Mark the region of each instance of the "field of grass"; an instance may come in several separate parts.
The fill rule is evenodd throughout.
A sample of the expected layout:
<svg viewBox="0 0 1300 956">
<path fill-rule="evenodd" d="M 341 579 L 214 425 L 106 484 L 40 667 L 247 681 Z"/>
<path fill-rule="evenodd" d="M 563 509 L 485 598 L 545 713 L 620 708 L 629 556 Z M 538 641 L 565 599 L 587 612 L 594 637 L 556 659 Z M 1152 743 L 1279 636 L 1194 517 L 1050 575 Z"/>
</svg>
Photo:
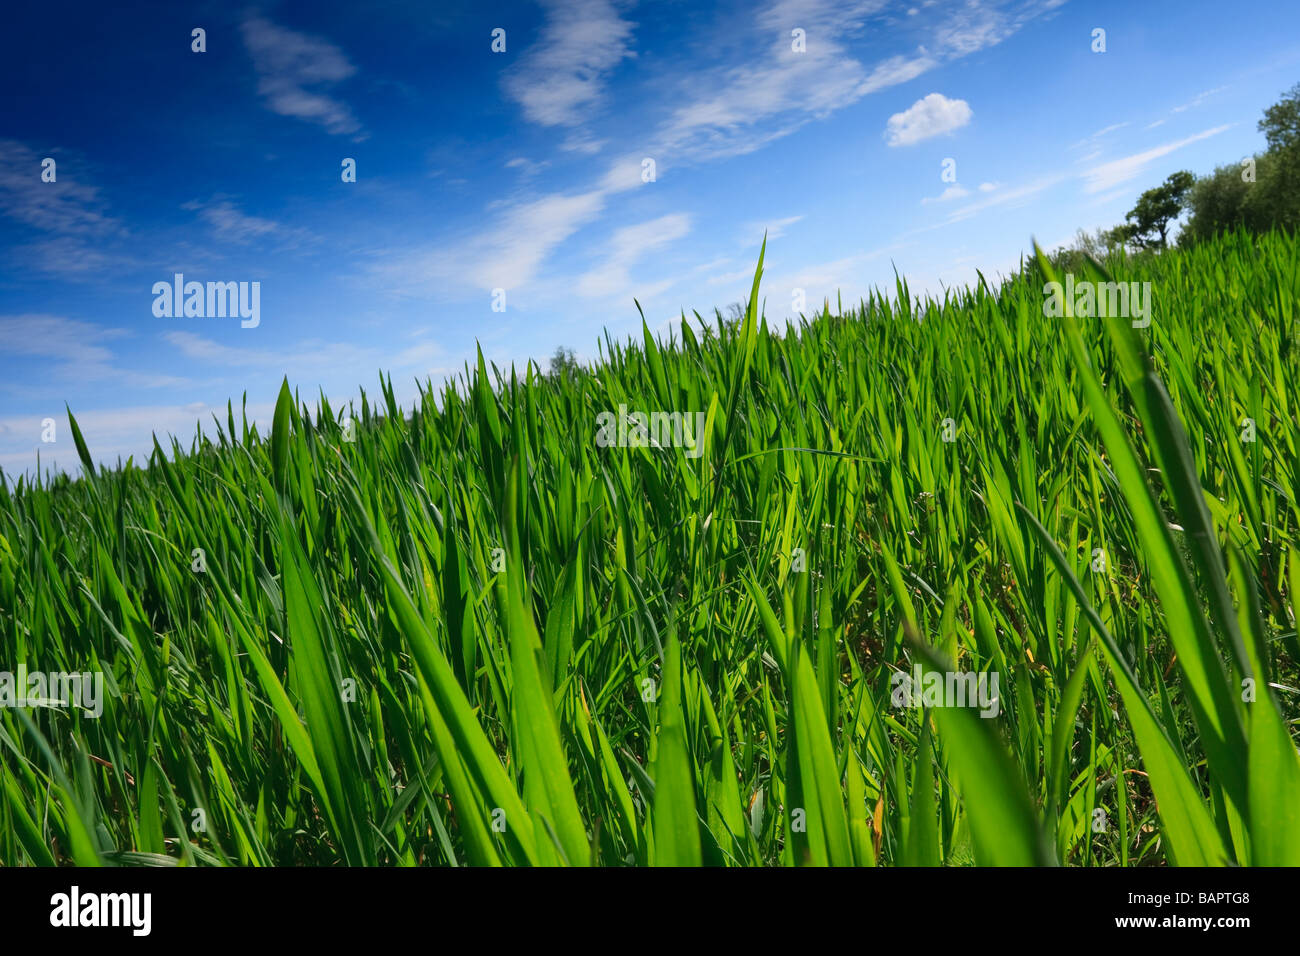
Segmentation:
<svg viewBox="0 0 1300 956">
<path fill-rule="evenodd" d="M 777 328 L 751 310 L 740 323 L 684 321 L 666 340 L 603 344 L 601 361 L 564 377 L 476 365 L 457 386 L 424 393 L 420 411 L 398 408 L 391 383 L 350 411 L 283 389 L 270 433 L 257 434 L 234 406 L 187 449 L 158 447 L 148 464 L 96 471 L 70 419 L 87 474 L 0 489 L 0 671 L 104 672 L 103 716 L 63 707 L 0 708 L 0 865 L 119 863 L 225 865 L 635 865 L 1300 864 L 1296 595 L 1300 592 L 1300 400 L 1296 394 L 1300 241 L 1274 233 L 1104 264 L 1117 280 L 1150 281 L 1154 321 L 1044 316 L 1043 272 L 917 304 L 907 289 Z M 618 409 L 707 413 L 702 448 L 600 446 L 596 416 Z M 917 671 L 997 675 L 998 709 L 897 707 L 892 675 Z"/>
</svg>

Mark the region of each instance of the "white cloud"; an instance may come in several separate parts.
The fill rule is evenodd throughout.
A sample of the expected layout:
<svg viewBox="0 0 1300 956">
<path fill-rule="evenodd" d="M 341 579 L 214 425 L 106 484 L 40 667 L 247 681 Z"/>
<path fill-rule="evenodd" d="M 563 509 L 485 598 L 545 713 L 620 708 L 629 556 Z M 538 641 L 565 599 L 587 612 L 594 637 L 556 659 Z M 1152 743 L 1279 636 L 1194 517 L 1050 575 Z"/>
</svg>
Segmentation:
<svg viewBox="0 0 1300 956">
<path fill-rule="evenodd" d="M 919 76 L 936 66 L 938 61 L 932 57 L 925 55 L 910 58 L 900 55 L 879 63 L 858 87 L 856 92 L 860 96 L 865 95 L 906 82 Z"/>
<path fill-rule="evenodd" d="M 212 415 L 225 424 L 227 407 L 196 402 L 183 405 L 163 405 L 73 410 L 93 460 L 100 463 L 135 455 L 137 464 L 141 464 L 152 448 L 150 433 L 156 434 L 163 449 L 170 453 L 169 433 L 182 439 L 182 447 L 187 449 L 197 424 L 202 424 L 209 435 L 213 433 Z M 63 469 L 71 473 L 80 472 L 80 461 L 72 441 L 67 439 L 67 419 L 64 414 L 50 415 L 56 419 L 56 443 L 44 445 L 40 440 L 42 414 L 0 417 L 0 465 L 10 475 L 35 470 L 37 452 L 41 457 L 41 468 Z M 274 405 L 268 403 L 247 405 L 248 421 L 270 423 Z M 240 413 L 236 407 L 236 422 Z"/>
<path fill-rule="evenodd" d="M 1086 173 L 1085 191 L 1090 194 L 1105 191 L 1134 178 L 1151 162 L 1188 145 L 1209 138 L 1230 128 L 1230 124 L 1211 128 L 1184 139 L 1164 144 L 1142 152 L 1096 166 Z"/>
<path fill-rule="evenodd" d="M 679 82 L 681 103 L 648 140 L 643 155 L 653 155 L 662 167 L 665 155 L 677 162 L 716 160 L 752 152 L 772 141 L 793 134 L 814 119 L 823 118 L 874 92 L 910 81 L 947 60 L 959 58 L 1007 37 L 1042 8 L 1013 15 L 1002 9 L 1011 5 L 994 3 L 981 9 L 982 26 L 948 18 L 930 31 L 935 52 L 921 45 L 913 55 L 898 54 L 867 67 L 850 53 L 847 41 L 887 6 L 879 0 L 846 3 L 841 0 L 777 0 L 761 8 L 753 18 L 761 30 L 745 46 L 759 45 L 760 55 L 690 73 Z M 797 27 L 806 31 L 806 51 L 792 51 L 790 30 Z"/>
<path fill-rule="evenodd" d="M 970 123 L 973 113 L 966 100 L 950 99 L 939 93 L 931 93 L 915 103 L 905 111 L 892 115 L 887 122 L 886 133 L 888 146 L 907 146 L 960 128 Z"/>
<path fill-rule="evenodd" d="M 603 193 L 615 193 L 637 188 L 643 184 L 643 161 L 646 157 L 639 155 L 626 155 L 612 162 L 606 173 L 598 185 L 598 189 Z M 661 155 L 655 165 L 656 179 L 664 170 Z"/>
<path fill-rule="evenodd" d="M 317 377 L 320 369 L 349 369 L 359 367 L 379 368 L 389 371 L 427 366 L 442 356 L 443 350 L 433 342 L 421 341 L 394 352 L 350 342 L 327 342 L 317 339 L 309 339 L 294 344 L 292 348 L 258 349 L 240 346 L 228 346 L 190 331 L 175 330 L 163 333 L 163 339 L 178 350 L 184 357 L 200 362 L 235 369 L 258 367 L 275 369 L 278 374 L 288 374 L 292 381 L 309 381 Z"/>
<path fill-rule="evenodd" d="M 520 104 L 527 119 L 544 126 L 579 126 L 602 98 L 605 80 L 620 61 L 635 54 L 630 48 L 634 25 L 620 16 L 618 5 L 608 0 L 546 0 L 546 22 L 539 38 L 522 57 L 517 67 L 506 75 L 503 84 L 506 94 Z"/>
<path fill-rule="evenodd" d="M 243 39 L 259 76 L 258 91 L 273 112 L 323 126 L 331 135 L 361 134 L 362 127 L 347 105 L 334 97 L 311 89 L 328 91 L 336 84 L 353 76 L 356 70 L 339 48 L 325 40 L 283 28 L 260 16 L 251 15 L 242 22 Z"/>
<path fill-rule="evenodd" d="M 102 245 L 84 237 L 68 235 L 36 241 L 14 250 L 15 260 L 21 262 L 23 266 L 56 276 L 65 281 L 88 281 L 100 279 L 110 269 L 120 269 L 135 265 L 130 258 L 105 249 Z"/>
<path fill-rule="evenodd" d="M 1180 113 L 1197 107 L 1207 99 L 1212 96 L 1228 89 L 1227 85 L 1214 88 L 1204 91 L 1196 95 L 1192 100 L 1171 109 L 1171 113 Z"/>
<path fill-rule="evenodd" d="M 598 190 L 577 194 L 552 194 L 507 208 L 496 216 L 498 224 L 490 229 L 459 241 L 445 242 L 400 253 L 385 252 L 382 260 L 370 268 L 372 275 L 401 295 L 444 290 L 455 283 L 483 290 L 516 289 L 532 281 L 540 265 L 557 246 L 584 225 L 595 219 L 604 208 L 605 192 Z"/>
<path fill-rule="evenodd" d="M 608 243 L 609 253 L 599 266 L 579 276 L 577 291 L 585 297 L 603 297 L 622 294 L 627 295 L 632 284 L 629 274 L 630 267 L 650 252 L 685 236 L 690 230 L 690 217 L 683 213 L 673 213 L 646 222 L 616 230 Z M 653 291 L 662 291 L 670 283 L 660 283 Z"/>
<path fill-rule="evenodd" d="M 601 216 L 611 195 L 642 188 L 642 161 L 652 157 L 660 181 L 672 167 L 716 161 L 753 152 L 878 90 L 909 81 L 940 64 L 1000 41 L 1055 3 L 987 1 L 979 17 L 913 27 L 933 39 L 934 53 L 921 46 L 914 54 L 889 57 L 869 69 L 851 54 L 847 42 L 888 6 L 884 0 L 774 0 L 738 19 L 720 15 L 715 30 L 736 42 L 722 45 L 748 51 L 740 59 L 721 55 L 711 40 L 678 76 L 662 76 L 654 101 L 674 104 L 666 118 L 647 133 L 643 142 L 625 144 L 588 192 L 549 194 L 524 203 L 499 203 L 492 210 L 493 224 L 476 234 L 408 250 L 388 251 L 369 271 L 399 292 L 444 291 L 450 287 L 511 288 L 532 280 L 547 257 L 573 233 Z M 610 73 L 630 52 L 632 26 L 620 17 L 621 3 L 592 1 L 561 9 L 557 0 L 549 6 L 544 34 L 503 82 L 507 94 L 521 103 L 530 121 L 567 129 L 561 151 L 599 153 L 607 144 L 579 124 L 603 100 Z M 791 29 L 805 29 L 808 44 L 801 54 L 791 49 Z"/>
<path fill-rule="evenodd" d="M 994 190 L 980 190 L 987 194 L 987 198 L 974 201 L 958 208 L 941 225 L 948 225 L 968 218 L 987 209 L 1003 205 L 1019 203 L 1061 182 L 1067 178 L 1063 173 L 1046 177 L 1016 188 L 1007 190 L 999 186 Z"/>
<path fill-rule="evenodd" d="M 111 351 L 99 343 L 126 335 L 126 330 L 105 328 L 87 322 L 46 314 L 22 314 L 0 317 L 0 338 L 5 344 L 5 350 L 8 354 L 57 359 L 63 362 L 81 364 L 96 364 L 108 362 L 112 357 Z"/>
<path fill-rule="evenodd" d="M 530 179 L 538 174 L 549 165 L 549 161 L 536 161 L 523 157 L 514 157 L 505 163 L 506 168 L 519 170 L 520 175 L 525 179 Z"/>
<path fill-rule="evenodd" d="M 1071 145 L 1069 149 L 1076 149 L 1095 144 L 1095 141 L 1110 133 L 1126 127 L 1130 124 L 1126 121 L 1121 123 L 1112 124 L 1096 131 L 1083 139 Z"/>
<path fill-rule="evenodd" d="M 741 269 L 715 275 L 710 277 L 705 281 L 709 285 L 718 285 L 723 284 L 727 285 L 745 281 L 747 279 L 752 280 L 754 269 L 751 268 L 747 269 Z"/>
<path fill-rule="evenodd" d="M 983 182 L 978 187 L 979 191 L 986 193 L 994 191 L 1000 187 L 1000 183 L 988 182 Z"/>
<path fill-rule="evenodd" d="M 924 197 L 921 204 L 927 204 L 950 201 L 968 196 L 970 192 L 959 184 L 953 184 L 948 187 L 937 197 Z"/>
<path fill-rule="evenodd" d="M 769 315 L 778 317 L 793 316 L 793 290 L 803 289 L 806 306 L 805 314 L 822 307 L 824 300 L 829 299 L 833 309 L 838 295 L 842 295 L 844 303 L 854 303 L 871 290 L 865 272 L 867 265 L 902 247 L 898 243 L 887 247 L 858 253 L 831 261 L 806 265 L 797 269 L 785 270 L 778 267 L 763 277 L 761 294 L 766 296 Z M 737 290 L 742 296 L 747 296 L 753 274 L 752 270 L 738 277 Z"/>
<path fill-rule="evenodd" d="M 997 18 L 994 12 L 975 3 L 970 3 L 963 9 L 947 12 L 947 20 L 938 32 L 937 40 L 940 48 L 949 50 L 958 55 L 965 55 L 996 44 L 1009 33 L 1009 26 Z"/>
<path fill-rule="evenodd" d="M 273 238 L 283 241 L 295 242 L 308 236 L 307 230 L 286 227 L 276 221 L 247 214 L 229 200 L 221 197 L 214 197 L 206 202 L 192 201 L 182 204 L 183 209 L 196 212 L 199 218 L 211 226 L 217 239 L 222 241 L 245 245 L 257 240 Z"/>
<path fill-rule="evenodd" d="M 146 388 L 186 385 L 187 379 L 163 374 L 141 373 L 114 365 L 114 352 L 105 344 L 129 334 L 125 329 L 107 328 L 92 323 L 49 314 L 28 314 L 0 316 L 0 339 L 7 354 L 43 360 L 50 377 L 62 383 L 111 382 L 121 385 Z"/>
<path fill-rule="evenodd" d="M 884 5 L 880 0 L 774 0 L 753 16 L 758 29 L 745 46 L 757 46 L 760 54 L 692 73 L 679 81 L 681 102 L 653 136 L 646 155 L 670 155 L 679 160 L 716 159 L 745 154 L 801 128 L 805 123 L 854 103 L 869 91 L 902 80 L 895 68 L 891 81 L 879 76 L 870 88 L 864 66 L 849 54 L 844 42 Z M 807 47 L 802 53 L 792 50 L 791 29 L 804 29 Z M 777 127 L 764 129 L 762 124 L 777 121 Z"/>
<path fill-rule="evenodd" d="M 84 166 L 48 152 L 39 154 L 25 144 L 14 140 L 0 140 L 0 214 L 41 230 L 66 235 L 92 236 L 101 235 L 114 229 L 118 224 L 104 213 L 98 188 L 85 182 L 78 174 L 84 175 Z M 47 157 L 56 159 L 56 181 L 51 183 L 43 182 L 41 161 Z"/>
<path fill-rule="evenodd" d="M 802 220 L 803 216 L 797 215 L 771 220 L 755 220 L 744 223 L 739 230 L 739 243 L 747 247 L 752 245 L 756 248 L 765 235 L 769 242 L 784 235 L 788 227 Z"/>
<path fill-rule="evenodd" d="M 559 148 L 563 151 L 589 155 L 599 153 L 606 145 L 606 140 L 597 138 L 587 131 L 579 129 L 574 129 L 569 131 Z"/>
</svg>

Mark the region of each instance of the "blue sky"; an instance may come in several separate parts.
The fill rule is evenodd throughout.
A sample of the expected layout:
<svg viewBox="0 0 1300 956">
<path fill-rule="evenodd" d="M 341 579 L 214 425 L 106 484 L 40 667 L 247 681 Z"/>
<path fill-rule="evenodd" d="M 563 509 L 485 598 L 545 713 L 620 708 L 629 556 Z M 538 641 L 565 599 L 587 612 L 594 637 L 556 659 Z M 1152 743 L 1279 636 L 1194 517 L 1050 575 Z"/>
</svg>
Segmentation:
<svg viewBox="0 0 1300 956">
<path fill-rule="evenodd" d="M 1263 149 L 1259 115 L 1300 78 L 1300 4 L 1270 0 L 1231 11 L 1201 0 L 1084 3 L 1079 0 L 774 0 L 713 4 L 600 0 L 512 4 L 345 3 L 313 2 L 117 5 L 13 6 L 0 48 L 5 104 L 0 116 L 0 469 L 77 468 L 63 408 L 71 405 L 97 461 L 148 453 L 151 432 L 188 437 L 232 396 L 265 422 L 282 375 L 311 398 L 319 386 L 335 401 L 377 389 L 377 370 L 391 371 L 400 398 L 412 399 L 416 380 L 457 374 L 479 341 L 487 358 L 504 366 L 545 359 L 561 343 L 592 359 L 604 328 L 617 338 L 639 333 L 638 298 L 653 329 L 695 309 L 705 316 L 746 296 L 762 235 L 770 237 L 762 292 L 770 319 L 792 316 L 796 288 L 811 308 L 838 291 L 849 301 L 903 273 L 917 292 L 1011 271 L 1032 235 L 1049 247 L 1120 220 L 1138 194 L 1181 167 L 1200 173 Z M 238 318 L 155 316 L 153 285 L 180 272 L 189 281 L 260 282 L 260 322 L 245 329 Z M 58 420 L 54 443 L 41 442 L 44 418 Z M 206 53 L 192 51 L 192 29 L 206 30 Z M 342 182 L 343 159 L 355 159 L 357 182 Z M 492 52 L 493 29 L 505 29 L 505 52 Z M 1093 52 L 1093 29 L 1105 29 L 1105 53 Z M 55 182 L 42 182 L 43 159 L 55 160 Z M 493 311 L 493 289 L 505 289 L 505 312 Z M 956 183 L 942 179 L 945 159 L 955 160 Z"/>
</svg>

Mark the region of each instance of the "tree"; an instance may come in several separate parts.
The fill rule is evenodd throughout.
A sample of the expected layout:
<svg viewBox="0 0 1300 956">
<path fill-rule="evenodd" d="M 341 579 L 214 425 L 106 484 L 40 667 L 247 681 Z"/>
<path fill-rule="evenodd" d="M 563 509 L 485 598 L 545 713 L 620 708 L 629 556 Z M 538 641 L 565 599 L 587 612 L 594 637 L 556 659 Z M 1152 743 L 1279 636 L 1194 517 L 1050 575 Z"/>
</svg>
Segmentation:
<svg viewBox="0 0 1300 956">
<path fill-rule="evenodd" d="M 1300 82 L 1293 87 L 1276 103 L 1266 109 L 1257 129 L 1265 134 L 1273 167 L 1269 176 L 1259 177 L 1260 190 L 1270 209 L 1273 224 L 1294 229 L 1300 226 Z"/>
<path fill-rule="evenodd" d="M 1277 169 L 1273 153 L 1263 153 L 1242 162 L 1217 167 L 1211 174 L 1199 178 L 1186 199 L 1191 214 L 1180 236 L 1180 244 L 1188 244 L 1211 238 L 1222 232 L 1241 227 L 1253 232 L 1267 231 L 1275 222 L 1272 193 L 1276 192 Z"/>
<path fill-rule="evenodd" d="M 563 378 L 569 378 L 576 374 L 580 367 L 573 350 L 559 345 L 549 361 L 549 373 L 552 377 Z"/>
<path fill-rule="evenodd" d="M 1111 232 L 1111 238 L 1133 243 L 1141 248 L 1165 249 L 1167 245 L 1169 224 L 1183 210 L 1186 198 L 1196 182 L 1194 175 L 1187 171 L 1180 171 L 1170 175 L 1160 186 L 1147 190 L 1141 194 L 1135 206 L 1126 214 L 1126 222 Z"/>
<path fill-rule="evenodd" d="M 1191 214 L 1179 242 L 1193 242 L 1212 237 L 1220 232 L 1241 227 L 1253 232 L 1262 232 L 1275 228 L 1300 229 L 1300 84 L 1296 84 L 1276 103 L 1265 110 L 1257 128 L 1265 134 L 1268 151 L 1237 163 L 1218 167 L 1208 176 L 1198 179 L 1186 201 Z"/>
<path fill-rule="evenodd" d="M 1300 144 L 1300 82 L 1285 93 L 1277 103 L 1267 108 L 1258 124 L 1259 131 L 1264 132 L 1270 151 L 1286 151 L 1296 149 Z"/>
</svg>

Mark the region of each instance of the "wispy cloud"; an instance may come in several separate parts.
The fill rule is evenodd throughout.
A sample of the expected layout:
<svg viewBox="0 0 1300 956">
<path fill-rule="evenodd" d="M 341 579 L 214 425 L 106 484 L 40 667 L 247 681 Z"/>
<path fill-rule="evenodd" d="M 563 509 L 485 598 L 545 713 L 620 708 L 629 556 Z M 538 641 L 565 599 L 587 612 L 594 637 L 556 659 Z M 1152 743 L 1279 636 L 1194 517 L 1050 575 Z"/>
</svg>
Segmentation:
<svg viewBox="0 0 1300 956">
<path fill-rule="evenodd" d="M 242 346 L 229 346 L 195 333 L 182 330 L 173 330 L 163 334 L 163 339 L 171 345 L 184 357 L 206 364 L 235 370 L 256 367 L 308 374 L 292 376 L 296 379 L 308 379 L 313 368 L 346 369 L 361 366 L 402 371 L 417 368 L 423 371 L 435 371 L 430 364 L 443 357 L 443 350 L 436 343 L 425 340 L 392 352 L 351 342 L 328 342 L 317 339 L 310 339 L 298 342 L 290 349 L 253 348 Z"/>
<path fill-rule="evenodd" d="M 70 235 L 36 240 L 13 250 L 14 260 L 24 268 L 41 272 L 65 281 L 89 281 L 100 280 L 111 270 L 120 270 L 135 264 L 129 257 L 110 250 L 92 238 Z"/>
<path fill-rule="evenodd" d="M 546 0 L 546 21 L 540 36 L 502 81 L 506 94 L 521 105 L 527 120 L 545 126 L 577 126 L 583 123 L 603 97 L 605 79 L 622 59 L 636 55 L 630 48 L 634 24 L 621 17 L 620 5 L 608 0 Z"/>
<path fill-rule="evenodd" d="M 1122 158 L 1101 164 L 1087 171 L 1085 189 L 1088 194 L 1102 192 L 1134 178 L 1151 162 L 1193 143 L 1212 137 L 1232 127 L 1228 124 L 1208 129 L 1189 137 L 1162 145 Z"/>
<path fill-rule="evenodd" d="M 521 178 L 525 180 L 533 178 L 550 165 L 549 161 L 536 161 L 520 156 L 509 159 L 504 164 L 506 168 L 518 170 Z"/>
<path fill-rule="evenodd" d="M 600 218 L 613 195 L 641 188 L 643 159 L 653 158 L 659 179 L 674 166 L 717 162 L 756 151 L 877 91 L 909 81 L 940 64 L 1002 41 L 1034 17 L 1058 4 L 1038 1 L 993 0 L 938 22 L 908 24 L 927 39 L 913 54 L 894 55 L 869 68 L 851 53 L 848 43 L 888 8 L 885 0 L 772 0 L 741 19 L 721 20 L 717 25 L 746 55 L 696 58 L 711 65 L 657 78 L 673 106 L 665 118 L 651 125 L 643 141 L 612 157 L 590 190 L 558 192 L 493 209 L 493 224 L 478 233 L 402 251 L 384 251 L 385 260 L 369 269 L 393 289 L 444 292 L 453 287 L 512 288 L 532 281 L 543 262 L 572 234 Z M 542 125 L 568 128 L 562 150 L 596 153 L 605 143 L 581 123 L 603 99 L 610 71 L 631 54 L 632 25 L 622 16 L 622 4 L 592 1 L 563 6 L 549 2 L 543 35 L 503 82 L 506 93 L 520 103 L 529 119 Z M 969 121 L 967 103 L 945 99 L 944 122 Z M 804 49 L 796 50 L 791 33 L 804 30 Z M 898 134 L 905 137 L 921 134 L 921 125 Z"/>
<path fill-rule="evenodd" d="M 164 374 L 149 374 L 121 368 L 114 364 L 115 354 L 106 344 L 129 334 L 121 328 L 105 328 L 92 323 L 49 314 L 20 314 L 0 317 L 0 342 L 4 343 L 5 352 L 14 356 L 43 360 L 56 380 L 82 383 L 107 381 L 134 387 L 152 388 L 187 384 L 187 379 Z"/>
<path fill-rule="evenodd" d="M 498 215 L 495 227 L 458 241 L 438 243 L 401 252 L 385 251 L 384 260 L 370 267 L 371 274 L 399 293 L 420 294 L 466 284 L 481 290 L 516 289 L 529 283 L 552 250 L 585 224 L 595 219 L 604 207 L 606 191 L 596 190 L 577 194 L 553 194 L 509 207 Z"/>
<path fill-rule="evenodd" d="M 1198 94 L 1189 101 L 1172 108 L 1170 113 L 1181 113 L 1200 106 L 1207 99 L 1216 94 L 1227 90 L 1228 86 L 1221 86 L 1206 90 Z"/>
<path fill-rule="evenodd" d="M 697 72 L 681 81 L 682 102 L 653 136 L 653 151 L 689 161 L 705 156 L 714 159 L 750 152 L 775 138 L 787 135 L 808 121 L 849 105 L 865 95 L 866 69 L 849 52 L 844 41 L 861 29 L 864 22 L 883 7 L 881 0 L 850 2 L 823 0 L 776 0 L 756 12 L 752 43 L 757 44 L 761 54 Z M 791 31 L 804 30 L 804 49 L 796 50 Z M 775 129 L 763 128 L 774 119 L 779 122 Z"/>
<path fill-rule="evenodd" d="M 128 233 L 123 223 L 109 215 L 98 186 L 85 180 L 85 164 L 55 152 L 55 182 L 43 182 L 41 161 L 47 156 L 16 140 L 0 140 L 0 215 L 45 234 L 12 247 L 8 253 L 21 268 L 79 282 L 101 277 L 106 271 L 124 266 L 128 258 L 113 250 L 113 241 Z"/>
<path fill-rule="evenodd" d="M 241 245 L 247 245 L 262 240 L 275 240 L 282 246 L 294 246 L 313 237 L 309 231 L 300 227 L 290 227 L 274 220 L 247 214 L 232 201 L 222 196 L 216 196 L 206 201 L 193 200 L 182 204 L 182 209 L 195 212 L 199 219 L 211 227 L 214 237 L 220 241 Z"/>
<path fill-rule="evenodd" d="M 985 184 L 979 188 L 988 197 L 964 205 L 955 210 L 946 220 L 933 227 L 924 227 L 921 231 L 962 221 L 988 209 L 999 206 L 1019 204 L 1068 178 L 1065 174 L 1054 174 L 1012 189 L 1003 189 L 995 184 Z M 984 186 L 993 186 L 986 190 Z"/>
<path fill-rule="evenodd" d="M 805 302 L 805 314 L 820 308 L 827 297 L 833 302 L 838 294 L 842 294 L 846 302 L 852 302 L 871 291 L 863 273 L 868 265 L 883 259 L 886 255 L 901 248 L 900 244 L 894 243 L 889 246 L 861 252 L 830 261 L 811 264 L 788 270 L 777 266 L 762 281 L 768 309 L 773 316 L 793 316 L 796 289 L 802 291 Z M 753 270 L 738 277 L 737 291 L 746 295 Z"/>
<path fill-rule="evenodd" d="M 938 60 L 928 55 L 922 54 L 914 56 L 897 55 L 878 64 L 856 89 L 858 95 L 863 96 L 907 82 L 923 74 L 938 65 Z"/>
<path fill-rule="evenodd" d="M 341 135 L 355 134 L 356 139 L 364 138 L 362 127 L 348 105 L 328 93 L 336 84 L 353 76 L 357 71 L 342 51 L 329 41 L 283 28 L 260 16 L 251 15 L 242 22 L 243 39 L 259 76 L 258 91 L 273 112 L 323 126 L 330 134 Z"/>
<path fill-rule="evenodd" d="M 1093 146 L 1096 141 L 1109 134 L 1124 128 L 1131 124 L 1126 121 L 1109 125 L 1098 130 L 1086 137 L 1071 145 L 1070 150 Z"/>
<path fill-rule="evenodd" d="M 679 81 L 682 102 L 649 138 L 644 155 L 671 157 L 674 162 L 714 161 L 751 152 L 854 103 L 868 95 L 913 80 L 939 65 L 1001 42 L 1034 17 L 1058 4 L 1047 2 L 976 2 L 956 13 L 945 11 L 937 24 L 909 26 L 925 39 L 912 54 L 896 54 L 868 67 L 850 51 L 849 44 L 876 16 L 884 16 L 888 6 L 883 0 L 775 0 L 758 9 L 744 46 L 761 52 L 692 73 Z M 791 34 L 796 28 L 804 31 L 804 50 L 795 50 Z"/>
<path fill-rule="evenodd" d="M 739 243 L 747 247 L 754 246 L 761 242 L 764 236 L 770 241 L 785 235 L 787 228 L 802 220 L 802 215 L 786 217 L 768 220 L 754 220 L 744 223 L 739 230 Z"/>
<path fill-rule="evenodd" d="M 609 252 L 600 264 L 579 277 L 576 290 L 585 297 L 604 297 L 614 295 L 628 295 L 634 284 L 629 274 L 630 267 L 651 252 L 687 235 L 690 231 L 691 217 L 683 213 L 673 213 L 646 222 L 616 230 L 608 243 Z"/>
<path fill-rule="evenodd" d="M 1225 85 L 1206 90 L 1199 93 L 1190 100 L 1186 102 L 1171 108 L 1168 115 L 1176 115 L 1198 107 L 1209 98 L 1231 87 Z M 1143 127 L 1148 130 L 1163 126 L 1168 120 L 1168 116 L 1157 119 Z"/>
<path fill-rule="evenodd" d="M 118 223 L 107 215 L 97 187 L 78 178 L 78 166 L 56 156 L 56 182 L 42 182 L 42 160 L 50 154 L 39 154 L 24 143 L 13 140 L 0 140 L 0 214 L 41 230 L 60 234 L 85 236 L 100 235 L 118 227 Z"/>
</svg>

